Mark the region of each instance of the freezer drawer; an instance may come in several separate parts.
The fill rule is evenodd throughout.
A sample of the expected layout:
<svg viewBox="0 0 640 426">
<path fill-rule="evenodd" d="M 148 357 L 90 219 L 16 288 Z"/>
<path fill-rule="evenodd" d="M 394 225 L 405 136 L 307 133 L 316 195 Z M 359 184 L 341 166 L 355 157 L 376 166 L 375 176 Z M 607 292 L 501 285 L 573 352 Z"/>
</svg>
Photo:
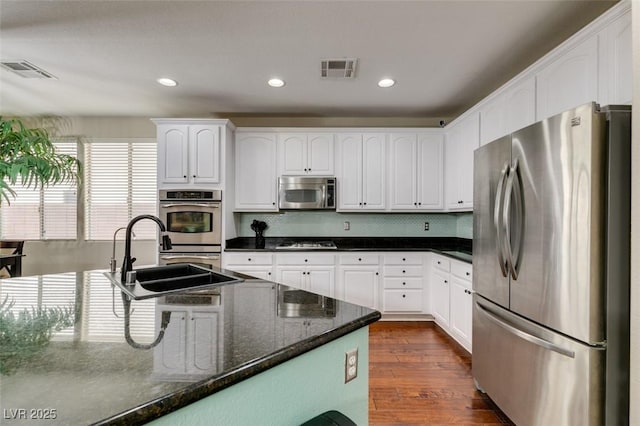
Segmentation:
<svg viewBox="0 0 640 426">
<path fill-rule="evenodd" d="M 477 383 L 513 422 L 520 426 L 575 425 L 604 425 L 604 374 L 605 350 L 601 347 L 591 347 L 553 332 L 515 315 L 475 294 L 473 309 L 473 352 L 472 356 L 473 376 Z"/>
</svg>

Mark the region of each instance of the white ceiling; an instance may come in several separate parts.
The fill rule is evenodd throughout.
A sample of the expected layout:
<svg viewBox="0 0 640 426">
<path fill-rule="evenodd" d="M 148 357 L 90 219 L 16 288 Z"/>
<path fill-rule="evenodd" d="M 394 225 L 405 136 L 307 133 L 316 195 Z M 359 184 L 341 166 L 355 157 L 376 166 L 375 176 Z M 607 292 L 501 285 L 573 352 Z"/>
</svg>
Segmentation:
<svg viewBox="0 0 640 426">
<path fill-rule="evenodd" d="M 197 117 L 234 115 L 329 116 L 453 117 L 457 116 L 613 5 L 613 1 L 526 0 L 492 1 L 160 1 L 12 1 L 0 0 L 0 60 L 27 60 L 58 77 L 54 80 L 24 78 L 0 68 L 0 115 L 152 116 Z M 320 79 L 320 59 L 358 57 L 356 79 L 345 81 Z M 180 84 L 173 89 L 158 85 L 155 80 L 163 75 L 176 79 Z M 266 80 L 277 75 L 287 82 L 283 89 L 268 88 Z M 376 82 L 387 75 L 398 81 L 391 89 L 378 88 Z"/>
</svg>

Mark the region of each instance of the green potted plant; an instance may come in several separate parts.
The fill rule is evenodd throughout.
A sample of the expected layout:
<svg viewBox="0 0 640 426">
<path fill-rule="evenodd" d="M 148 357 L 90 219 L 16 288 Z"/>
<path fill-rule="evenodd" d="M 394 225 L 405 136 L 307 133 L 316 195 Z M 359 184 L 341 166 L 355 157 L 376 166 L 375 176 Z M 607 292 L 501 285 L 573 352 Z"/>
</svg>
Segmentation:
<svg viewBox="0 0 640 426">
<path fill-rule="evenodd" d="M 0 117 L 0 202 L 4 199 L 9 203 L 16 195 L 12 187 L 19 183 L 28 187 L 39 188 L 58 183 L 76 181 L 80 180 L 81 172 L 81 164 L 77 159 L 71 156 L 57 152 L 47 130 L 43 128 L 29 128 L 18 118 L 6 119 Z"/>
</svg>

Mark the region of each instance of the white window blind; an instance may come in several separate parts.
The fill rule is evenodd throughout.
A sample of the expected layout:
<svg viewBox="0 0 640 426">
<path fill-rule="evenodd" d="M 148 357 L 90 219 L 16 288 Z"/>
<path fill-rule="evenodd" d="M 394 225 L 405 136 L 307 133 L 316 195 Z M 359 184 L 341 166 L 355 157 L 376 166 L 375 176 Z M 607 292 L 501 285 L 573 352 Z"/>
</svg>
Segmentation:
<svg viewBox="0 0 640 426">
<path fill-rule="evenodd" d="M 19 184 L 13 187 L 17 195 L 9 204 L 3 200 L 0 209 L 0 237 L 6 239 L 34 240 L 49 239 L 76 239 L 77 227 L 77 184 L 62 183 L 40 189 L 28 188 Z M 58 152 L 77 157 L 77 141 L 66 141 L 53 142 Z"/>
<path fill-rule="evenodd" d="M 85 144 L 85 231 L 87 240 L 111 240 L 117 228 L 124 226 L 134 217 L 141 214 L 157 214 L 156 155 L 156 140 L 148 138 L 137 138 L 133 139 L 93 139 Z M 148 221 L 142 221 L 135 225 L 136 239 L 155 239 L 157 231 L 155 223 Z M 119 237 L 124 237 L 120 232 Z"/>
</svg>

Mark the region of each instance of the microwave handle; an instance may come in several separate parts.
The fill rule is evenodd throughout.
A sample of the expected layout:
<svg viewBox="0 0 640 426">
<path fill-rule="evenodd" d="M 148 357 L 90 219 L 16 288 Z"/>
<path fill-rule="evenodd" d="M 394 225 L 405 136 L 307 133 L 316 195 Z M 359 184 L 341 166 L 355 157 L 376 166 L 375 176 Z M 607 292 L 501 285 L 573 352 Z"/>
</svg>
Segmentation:
<svg viewBox="0 0 640 426">
<path fill-rule="evenodd" d="M 161 204 L 160 207 L 165 208 L 181 207 L 188 206 L 194 207 L 213 208 L 219 208 L 219 205 L 215 204 L 209 204 L 187 203 L 176 203 L 174 204 Z"/>
</svg>

